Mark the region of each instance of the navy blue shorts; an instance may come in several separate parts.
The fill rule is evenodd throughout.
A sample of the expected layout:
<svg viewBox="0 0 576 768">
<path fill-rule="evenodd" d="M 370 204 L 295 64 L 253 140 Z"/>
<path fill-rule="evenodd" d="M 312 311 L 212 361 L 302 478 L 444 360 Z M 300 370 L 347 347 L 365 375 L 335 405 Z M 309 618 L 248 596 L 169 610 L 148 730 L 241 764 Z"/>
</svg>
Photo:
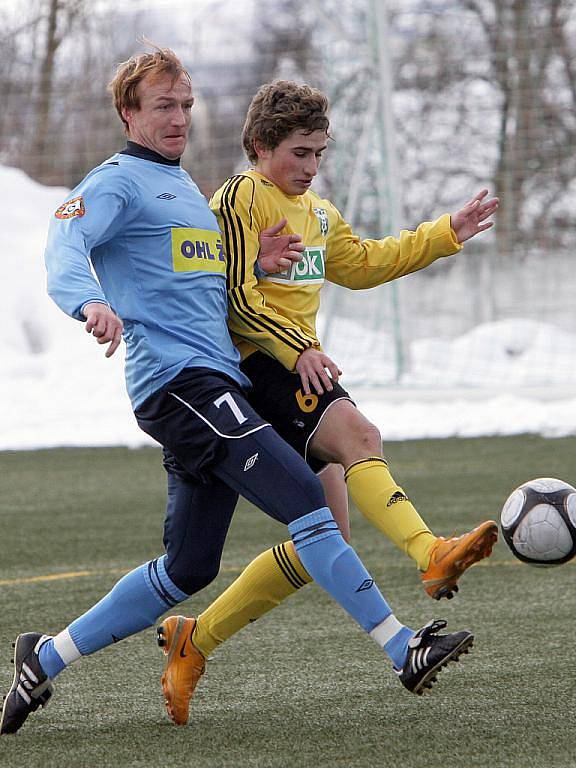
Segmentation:
<svg viewBox="0 0 576 768">
<path fill-rule="evenodd" d="M 326 391 L 321 395 L 314 394 L 308 395 L 303 394 L 299 373 L 290 372 L 276 359 L 260 352 L 254 352 L 241 363 L 241 369 L 254 385 L 247 395 L 248 400 L 254 409 L 273 426 L 280 436 L 294 448 L 307 462 L 314 472 L 318 472 L 328 463 L 310 455 L 309 445 L 324 415 L 334 402 L 341 400 L 353 401 L 347 391 L 338 382 L 333 382 L 333 391 Z"/>
<path fill-rule="evenodd" d="M 213 466 L 221 460 L 226 453 L 227 441 L 236 441 L 268 427 L 267 422 L 257 414 L 247 402 L 243 391 L 237 383 L 224 374 L 202 368 L 186 368 L 167 385 L 153 394 L 134 412 L 140 428 L 160 443 L 163 447 L 176 456 L 189 474 L 199 480 L 206 481 L 210 478 Z"/>
<path fill-rule="evenodd" d="M 287 524 L 326 505 L 322 486 L 305 462 L 251 407 L 239 386 L 225 375 L 205 369 L 185 369 L 165 387 L 152 395 L 135 413 L 139 426 L 164 447 L 164 465 L 168 473 L 168 502 L 164 533 L 164 541 L 168 557 L 166 569 L 176 585 L 189 595 L 199 590 L 216 575 L 226 535 L 238 496 L 242 495 L 278 521 Z"/>
</svg>

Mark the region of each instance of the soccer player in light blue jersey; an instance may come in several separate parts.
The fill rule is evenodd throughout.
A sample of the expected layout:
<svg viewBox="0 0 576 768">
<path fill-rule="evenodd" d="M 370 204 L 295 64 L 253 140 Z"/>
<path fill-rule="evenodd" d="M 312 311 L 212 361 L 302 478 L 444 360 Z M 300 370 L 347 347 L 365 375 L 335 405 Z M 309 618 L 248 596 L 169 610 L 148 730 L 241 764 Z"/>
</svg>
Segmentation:
<svg viewBox="0 0 576 768">
<path fill-rule="evenodd" d="M 210 583 L 218 573 L 222 549 L 239 493 L 286 525 L 303 569 L 340 604 L 383 649 L 406 688 L 418 694 L 431 685 L 439 668 L 469 649 L 474 636 L 466 630 L 440 635 L 445 622 L 431 622 L 416 633 L 397 619 L 354 550 L 344 540 L 326 504 L 320 482 L 303 461 L 248 404 L 244 394 L 250 383 L 239 368 L 239 358 L 227 330 L 226 260 L 216 217 L 179 161 L 187 142 L 193 98 L 190 77 L 171 50 L 157 49 L 121 64 L 111 85 L 116 108 L 128 135 L 127 147 L 91 171 L 56 212 L 51 223 L 46 252 L 49 294 L 68 315 L 86 324 L 86 328 L 112 356 L 123 337 L 126 343 L 126 385 L 139 426 L 162 445 L 169 486 L 164 533 L 165 553 L 129 572 L 95 605 L 53 637 L 35 631 L 18 635 L 15 644 L 15 675 L 3 706 L 0 733 L 16 733 L 31 713 L 51 699 L 54 677 L 75 661 L 154 624 L 160 616 Z M 177 704 L 171 715 L 178 724 L 187 721 L 187 701 L 184 716 Z M 185 638 L 179 652 L 186 654 Z"/>
</svg>

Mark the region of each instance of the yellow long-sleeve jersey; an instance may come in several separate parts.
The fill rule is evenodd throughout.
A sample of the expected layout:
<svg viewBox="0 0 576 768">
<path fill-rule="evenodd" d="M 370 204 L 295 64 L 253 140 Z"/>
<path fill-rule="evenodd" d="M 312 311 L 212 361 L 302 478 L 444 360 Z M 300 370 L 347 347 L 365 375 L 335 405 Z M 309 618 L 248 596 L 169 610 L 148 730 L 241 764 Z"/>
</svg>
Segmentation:
<svg viewBox="0 0 576 768">
<path fill-rule="evenodd" d="M 398 238 L 388 237 L 380 240 L 360 239 L 334 206 L 311 191 L 294 197 L 285 195 L 275 184 L 256 171 L 249 171 L 228 179 L 211 199 L 210 205 L 219 220 L 228 262 L 229 328 L 243 359 L 257 349 L 264 351 L 280 361 L 289 370 L 294 370 L 299 355 L 309 347 L 321 348 L 316 332 L 316 321 L 320 300 L 320 292 L 325 280 L 353 289 L 370 288 L 426 267 L 439 258 L 457 253 L 462 247 L 456 240 L 447 214 L 432 222 L 423 223 L 414 231 L 403 230 Z M 302 261 L 293 265 L 287 272 L 258 277 L 255 269 L 259 250 L 259 235 L 262 230 L 277 223 L 283 218 L 288 219 L 283 233 L 300 233 L 305 249 Z"/>
</svg>

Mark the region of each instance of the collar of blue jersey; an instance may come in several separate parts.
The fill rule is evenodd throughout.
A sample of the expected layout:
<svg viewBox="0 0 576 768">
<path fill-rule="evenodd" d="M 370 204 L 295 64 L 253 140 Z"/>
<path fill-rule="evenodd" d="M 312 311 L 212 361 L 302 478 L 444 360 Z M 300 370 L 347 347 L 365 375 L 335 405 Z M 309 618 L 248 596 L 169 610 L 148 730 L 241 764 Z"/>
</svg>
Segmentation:
<svg viewBox="0 0 576 768">
<path fill-rule="evenodd" d="M 180 158 L 173 160 L 166 158 L 160 154 L 144 146 L 132 141 L 128 140 L 126 148 L 122 150 L 119 154 L 124 154 L 155 162 L 172 166 L 180 166 Z"/>
</svg>

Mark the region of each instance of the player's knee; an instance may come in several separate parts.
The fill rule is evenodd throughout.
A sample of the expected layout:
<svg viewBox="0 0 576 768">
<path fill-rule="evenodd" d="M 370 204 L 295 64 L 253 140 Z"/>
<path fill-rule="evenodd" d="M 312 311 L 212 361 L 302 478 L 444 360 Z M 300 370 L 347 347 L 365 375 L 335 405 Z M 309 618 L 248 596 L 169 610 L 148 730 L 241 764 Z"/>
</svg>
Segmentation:
<svg viewBox="0 0 576 768">
<path fill-rule="evenodd" d="M 358 425 L 354 431 L 353 435 L 349 435 L 347 442 L 350 446 L 355 445 L 356 450 L 361 457 L 370 456 L 380 456 L 382 452 L 382 439 L 379 429 L 374 425 L 369 422 Z"/>
<path fill-rule="evenodd" d="M 368 430 L 367 429 L 366 441 L 368 445 L 371 452 L 380 456 L 382 452 L 382 437 L 379 429 L 374 425 L 370 423 Z"/>
<path fill-rule="evenodd" d="M 369 457 L 382 455 L 382 441 L 379 429 L 355 409 L 346 414 L 347 418 L 340 425 L 340 429 L 329 436 L 323 435 L 318 442 L 314 442 L 312 446 L 319 458 L 338 463 L 347 468 L 351 464 Z"/>
<path fill-rule="evenodd" d="M 200 591 L 210 584 L 217 577 L 219 570 L 219 563 L 188 563 L 186 566 L 168 563 L 166 565 L 166 570 L 170 578 L 177 587 L 187 595 L 192 595 Z"/>
</svg>

